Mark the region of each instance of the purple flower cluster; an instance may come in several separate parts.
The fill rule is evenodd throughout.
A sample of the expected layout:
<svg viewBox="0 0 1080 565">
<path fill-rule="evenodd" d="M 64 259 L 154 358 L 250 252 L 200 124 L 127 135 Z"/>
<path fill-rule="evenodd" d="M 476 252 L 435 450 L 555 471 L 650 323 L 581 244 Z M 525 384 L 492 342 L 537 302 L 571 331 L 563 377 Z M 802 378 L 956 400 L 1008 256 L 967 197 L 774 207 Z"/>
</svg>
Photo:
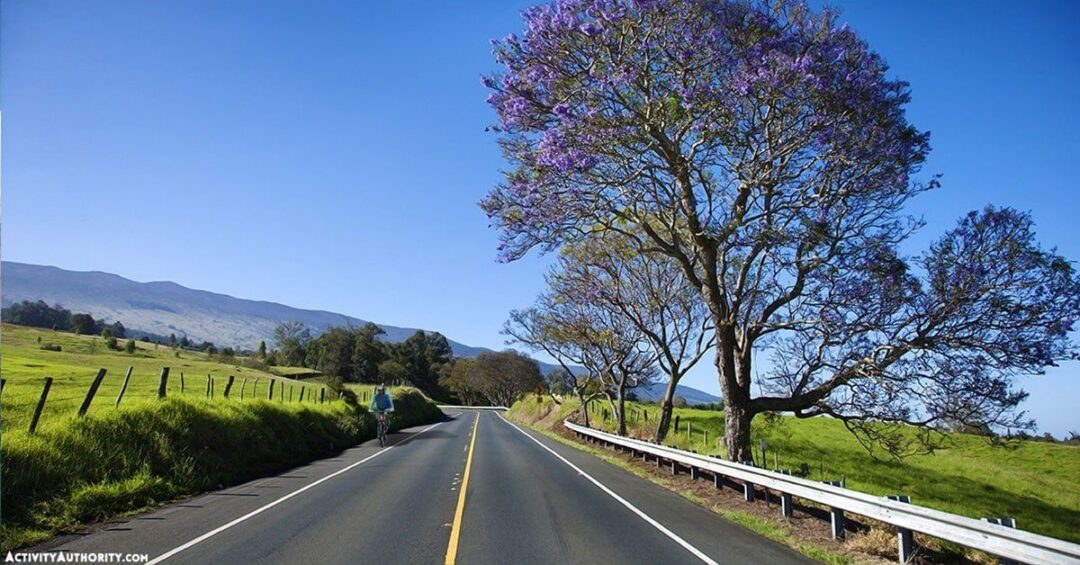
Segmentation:
<svg viewBox="0 0 1080 565">
<path fill-rule="evenodd" d="M 641 171 L 674 179 L 681 159 L 691 159 L 688 166 L 704 170 L 716 165 L 717 156 L 748 155 L 760 150 L 762 114 L 784 112 L 789 125 L 778 144 L 797 147 L 799 159 L 789 161 L 794 168 L 813 161 L 824 164 L 806 169 L 829 179 L 851 175 L 850 184 L 866 194 L 909 191 L 909 174 L 918 167 L 928 149 L 928 138 L 905 122 L 903 107 L 908 100 L 907 84 L 886 78 L 887 66 L 851 29 L 836 24 L 836 15 L 828 11 L 816 13 L 797 1 L 783 0 L 770 6 L 731 0 L 558 0 L 526 9 L 523 37 L 512 34 L 492 42 L 501 71 L 481 80 L 491 91 L 487 101 L 498 114 L 498 130 L 508 161 L 521 171 L 514 171 L 481 203 L 503 235 L 505 259 L 512 260 L 534 246 L 555 247 L 577 222 L 594 222 L 597 205 L 583 205 L 565 196 L 571 190 L 612 211 L 648 187 L 641 183 Z M 535 229 L 545 223 L 565 226 L 567 230 Z M 737 162 L 722 174 L 739 175 Z M 715 210 L 728 204 L 715 202 L 702 205 Z"/>
</svg>

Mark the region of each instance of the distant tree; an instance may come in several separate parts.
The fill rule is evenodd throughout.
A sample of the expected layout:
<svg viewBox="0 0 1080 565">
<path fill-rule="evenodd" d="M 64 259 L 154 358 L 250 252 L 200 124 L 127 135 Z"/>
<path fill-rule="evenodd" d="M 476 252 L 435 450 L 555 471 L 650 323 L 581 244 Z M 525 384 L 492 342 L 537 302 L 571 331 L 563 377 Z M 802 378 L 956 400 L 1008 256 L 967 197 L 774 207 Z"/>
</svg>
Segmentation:
<svg viewBox="0 0 1080 565">
<path fill-rule="evenodd" d="M 127 339 L 125 346 L 125 352 L 129 354 L 135 353 L 136 349 L 136 343 L 134 339 Z"/>
<path fill-rule="evenodd" d="M 520 396 L 530 393 L 538 387 L 542 387 L 543 382 L 538 363 L 529 357 L 515 351 L 508 350 L 500 352 L 483 352 L 476 357 L 469 371 L 476 373 L 475 385 L 490 404 L 498 406 L 511 406 Z"/>
<path fill-rule="evenodd" d="M 414 385 L 432 398 L 440 399 L 445 397 L 446 392 L 439 384 L 439 368 L 453 358 L 448 342 L 441 334 L 435 333 L 429 335 L 419 330 L 402 342 L 393 345 L 390 350 L 390 357 L 406 369 L 409 379 Z"/>
<path fill-rule="evenodd" d="M 379 364 L 378 373 L 383 383 L 392 384 L 409 382 L 409 372 L 402 364 L 392 359 L 388 359 Z"/>
<path fill-rule="evenodd" d="M 216 347 L 213 343 L 207 342 L 202 350 L 209 355 L 214 355 L 218 351 Z"/>
<path fill-rule="evenodd" d="M 687 407 L 688 404 L 684 396 L 676 395 L 673 400 L 672 403 L 674 407 L 683 408 Z"/>
<path fill-rule="evenodd" d="M 113 350 L 119 350 L 119 346 L 117 338 L 110 335 L 105 339 L 108 349 Z"/>
<path fill-rule="evenodd" d="M 279 365 L 279 354 L 276 349 L 270 351 L 267 355 L 265 361 L 268 366 L 274 366 Z"/>
<path fill-rule="evenodd" d="M 107 340 L 109 338 L 114 337 L 113 335 L 111 326 L 105 326 L 100 329 L 99 333 L 101 337 Z"/>
<path fill-rule="evenodd" d="M 267 356 L 267 349 L 266 342 L 263 340 L 259 342 L 257 354 L 259 358 L 265 360 Z"/>
<path fill-rule="evenodd" d="M 356 333 L 353 354 L 353 361 L 355 376 L 359 382 L 372 383 L 380 382 L 378 370 L 379 364 L 386 360 L 388 356 L 386 345 L 377 338 L 385 333 L 380 327 L 375 324 L 368 322 L 359 328 Z"/>
<path fill-rule="evenodd" d="M 681 378 L 701 360 L 714 346 L 715 340 L 708 311 L 697 290 L 692 287 L 679 266 L 668 256 L 653 252 L 643 253 L 638 250 L 633 237 L 613 231 L 566 246 L 559 258 L 560 271 L 555 275 L 561 285 L 587 289 L 595 306 L 609 310 L 636 328 L 653 352 L 658 366 L 667 378 L 654 438 L 657 443 L 664 442 L 671 421 L 673 397 Z"/>
<path fill-rule="evenodd" d="M 303 322 L 297 321 L 282 323 L 275 328 L 274 336 L 276 345 L 279 351 L 279 361 L 286 365 L 293 366 L 304 366 L 306 355 L 306 347 L 312 338 L 311 331 Z"/>
<path fill-rule="evenodd" d="M 355 347 L 355 335 L 353 331 L 347 328 L 337 327 L 331 327 L 319 336 L 306 344 L 306 366 L 317 370 L 325 374 L 339 376 L 348 381 L 355 381 L 353 362 L 353 354 Z"/>
<path fill-rule="evenodd" d="M 564 369 L 560 368 L 550 372 L 546 377 L 547 388 L 551 394 L 561 396 L 573 393 L 573 385 L 575 378 L 572 373 Z"/>
<path fill-rule="evenodd" d="M 120 321 L 115 321 L 110 327 L 110 331 L 112 336 L 119 338 L 126 338 L 127 336 L 126 328 L 124 326 Z"/>
<path fill-rule="evenodd" d="M 94 335 L 97 324 L 93 317 L 88 314 L 81 313 L 71 315 L 71 325 L 75 334 L 88 335 Z"/>
<path fill-rule="evenodd" d="M 438 383 L 456 397 L 461 404 L 469 406 L 477 405 L 483 402 L 484 397 L 476 380 L 476 373 L 472 370 L 476 362 L 473 358 L 458 358 L 451 363 L 444 365 Z"/>
<path fill-rule="evenodd" d="M 168 339 L 168 342 L 170 346 L 176 346 L 178 342 L 177 338 L 175 333 L 171 333 Z"/>
<path fill-rule="evenodd" d="M 235 357 L 235 350 L 231 347 L 227 346 L 223 348 L 221 353 L 223 357 L 228 358 Z"/>
<path fill-rule="evenodd" d="M 59 306 L 50 306 L 42 300 L 36 301 L 22 301 L 0 310 L 0 319 L 4 322 L 18 325 L 66 331 L 71 330 L 71 312 Z"/>
</svg>

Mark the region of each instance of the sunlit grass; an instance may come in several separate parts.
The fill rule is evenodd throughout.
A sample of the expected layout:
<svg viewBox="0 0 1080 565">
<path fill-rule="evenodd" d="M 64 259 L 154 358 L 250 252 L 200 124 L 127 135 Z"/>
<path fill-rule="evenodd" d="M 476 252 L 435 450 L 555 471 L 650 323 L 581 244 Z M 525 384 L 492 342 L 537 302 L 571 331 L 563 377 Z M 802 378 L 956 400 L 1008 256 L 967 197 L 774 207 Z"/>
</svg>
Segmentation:
<svg viewBox="0 0 1080 565">
<path fill-rule="evenodd" d="M 1080 543 L 1080 447 L 1031 441 L 1018 442 L 1008 447 L 995 446 L 978 436 L 955 434 L 949 438 L 949 447 L 928 455 L 913 456 L 898 460 L 871 457 L 840 422 L 824 418 L 807 419 L 781 418 L 770 426 L 757 417 L 752 435 L 756 461 L 761 464 L 760 439 L 766 440 L 765 466 L 798 470 L 804 463 L 812 480 L 846 480 L 847 488 L 878 495 L 907 494 L 914 503 L 971 517 L 1008 516 L 1016 518 L 1019 528 Z M 725 452 L 717 443 L 724 430 L 723 412 L 678 408 L 680 429 L 670 433 L 663 443 L 723 457 Z M 630 431 L 635 437 L 652 438 L 659 407 L 633 403 L 637 415 L 631 418 Z M 552 410 L 550 398 L 538 405 L 533 396 L 516 404 L 513 410 L 533 419 L 545 410 Z M 566 401 L 556 412 L 563 417 L 578 408 L 575 401 Z M 612 429 L 612 423 L 593 413 L 591 425 Z M 553 414 L 544 421 L 562 421 Z M 687 437 L 687 422 L 691 433 Z"/>
</svg>

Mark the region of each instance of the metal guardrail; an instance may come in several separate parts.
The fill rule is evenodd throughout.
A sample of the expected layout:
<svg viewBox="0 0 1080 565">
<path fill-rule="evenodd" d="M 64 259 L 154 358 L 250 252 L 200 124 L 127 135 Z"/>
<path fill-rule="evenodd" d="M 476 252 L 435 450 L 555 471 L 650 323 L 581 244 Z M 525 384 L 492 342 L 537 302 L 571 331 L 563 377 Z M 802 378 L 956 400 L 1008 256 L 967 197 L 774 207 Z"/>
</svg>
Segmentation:
<svg viewBox="0 0 1080 565">
<path fill-rule="evenodd" d="M 989 522 L 957 515 L 883 497 L 852 491 L 841 487 L 680 450 L 636 439 L 619 436 L 566 421 L 564 425 L 579 436 L 631 451 L 634 456 L 653 457 L 660 463 L 663 459 L 688 468 L 692 474 L 702 470 L 711 474 L 743 483 L 748 501 L 753 499 L 754 485 L 782 492 L 782 512 L 790 516 L 792 496 L 822 504 L 831 509 L 834 538 L 843 536 L 843 512 L 849 512 L 898 527 L 901 563 L 911 557 L 911 532 L 918 532 L 1006 558 L 1034 564 L 1080 564 L 1080 545 Z"/>
<path fill-rule="evenodd" d="M 449 405 L 437 405 L 438 408 L 443 409 L 477 410 L 498 411 L 507 411 L 508 407 L 498 406 L 471 406 Z"/>
</svg>

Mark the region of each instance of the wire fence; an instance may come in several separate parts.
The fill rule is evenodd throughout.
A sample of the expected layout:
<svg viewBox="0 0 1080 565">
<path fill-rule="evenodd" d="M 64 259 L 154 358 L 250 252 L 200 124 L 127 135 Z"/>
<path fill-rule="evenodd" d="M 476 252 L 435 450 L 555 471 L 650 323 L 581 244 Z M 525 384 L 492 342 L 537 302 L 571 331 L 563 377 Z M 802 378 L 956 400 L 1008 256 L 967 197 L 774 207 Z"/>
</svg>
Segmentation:
<svg viewBox="0 0 1080 565">
<path fill-rule="evenodd" d="M 222 402 L 248 402 L 258 400 L 298 404 L 320 404 L 333 400 L 333 392 L 321 383 L 300 381 L 279 377 L 239 377 L 227 374 L 197 374 L 171 371 L 165 366 L 156 374 L 135 371 L 130 366 L 126 372 L 112 373 L 103 368 L 96 373 L 79 376 L 3 379 L 0 383 L 0 427 L 5 431 L 23 429 L 32 433 L 44 423 L 117 409 L 141 403 L 176 397 Z"/>
</svg>

